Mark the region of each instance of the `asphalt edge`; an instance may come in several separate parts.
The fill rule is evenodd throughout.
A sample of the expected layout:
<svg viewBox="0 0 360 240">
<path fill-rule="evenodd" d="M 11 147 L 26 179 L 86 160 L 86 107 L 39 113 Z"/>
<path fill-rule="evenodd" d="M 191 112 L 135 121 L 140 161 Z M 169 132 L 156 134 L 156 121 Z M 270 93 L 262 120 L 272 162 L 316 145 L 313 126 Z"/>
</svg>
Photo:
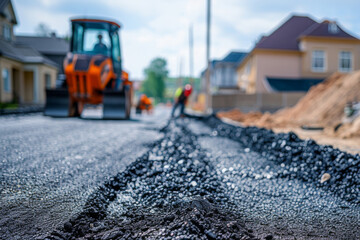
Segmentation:
<svg viewBox="0 0 360 240">
<path fill-rule="evenodd" d="M 1 116 L 14 115 L 18 115 L 34 113 L 39 113 L 44 111 L 44 107 L 43 106 L 39 107 L 31 106 L 33 107 L 27 107 L 16 109 L 0 109 L 0 118 Z"/>
</svg>

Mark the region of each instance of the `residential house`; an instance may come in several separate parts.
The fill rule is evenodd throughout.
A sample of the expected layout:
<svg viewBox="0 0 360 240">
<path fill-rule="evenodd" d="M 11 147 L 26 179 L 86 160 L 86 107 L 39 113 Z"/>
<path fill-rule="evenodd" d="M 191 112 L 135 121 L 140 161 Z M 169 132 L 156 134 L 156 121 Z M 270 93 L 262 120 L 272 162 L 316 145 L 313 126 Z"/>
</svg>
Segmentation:
<svg viewBox="0 0 360 240">
<path fill-rule="evenodd" d="M 211 61 L 210 78 L 210 84 L 212 90 L 238 88 L 237 83 L 237 73 L 236 71 L 239 64 L 245 57 L 248 53 L 242 52 L 233 51 L 228 54 L 221 60 L 215 60 Z M 201 73 L 202 83 L 205 83 L 206 73 L 206 69 Z"/>
<path fill-rule="evenodd" d="M 45 87 L 55 87 L 56 78 L 58 73 L 59 66 L 56 62 L 51 60 L 40 52 L 34 47 L 22 41 L 17 41 L 13 28 L 18 23 L 16 17 L 12 3 L 10 0 L 2 0 L 0 3 L 0 84 L 0 102 L 15 102 L 29 104 L 43 104 L 45 101 Z"/>
<path fill-rule="evenodd" d="M 237 70 L 238 74 L 238 86 L 247 93 L 260 93 L 284 91 L 286 92 L 297 91 L 306 91 L 312 86 L 320 82 L 330 75 L 335 72 L 349 72 L 360 69 L 360 40 L 345 31 L 337 22 L 327 20 L 318 22 L 307 16 L 292 16 L 279 27 L 269 35 L 261 38 L 243 61 L 242 61 Z"/>
<path fill-rule="evenodd" d="M 66 39 L 57 37 L 55 33 L 51 33 L 51 37 L 41 36 L 16 36 L 16 41 L 17 43 L 30 46 L 47 58 L 56 63 L 59 68 L 59 74 L 64 74 L 63 63 L 65 56 L 69 52 L 70 48 L 70 44 Z"/>
</svg>

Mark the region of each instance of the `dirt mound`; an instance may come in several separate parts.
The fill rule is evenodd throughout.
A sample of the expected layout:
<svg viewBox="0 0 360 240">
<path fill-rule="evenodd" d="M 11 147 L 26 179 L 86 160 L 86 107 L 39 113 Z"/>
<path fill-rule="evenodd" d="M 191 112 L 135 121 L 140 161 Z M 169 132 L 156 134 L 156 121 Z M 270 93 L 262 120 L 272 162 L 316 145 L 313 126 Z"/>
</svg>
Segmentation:
<svg viewBox="0 0 360 240">
<path fill-rule="evenodd" d="M 255 119 L 255 121 L 261 118 L 263 114 L 260 112 L 256 112 L 244 113 L 239 110 L 235 109 L 234 109 L 227 112 L 221 112 L 217 115 L 220 117 L 226 117 L 232 119 L 232 120 L 241 122 L 245 124 L 251 124 Z"/>
<path fill-rule="evenodd" d="M 350 123 L 345 123 L 338 126 L 338 127 L 326 129 L 330 134 L 331 135 L 343 138 L 347 138 L 360 137 L 360 116 Z"/>
<path fill-rule="evenodd" d="M 294 107 L 280 110 L 273 114 L 267 113 L 263 114 L 256 112 L 246 114 L 239 111 L 233 110 L 229 112 L 224 112 L 218 113 L 218 117 L 224 117 L 241 122 L 246 126 L 255 126 L 268 128 L 294 126 L 301 126 L 305 125 L 310 126 L 320 126 L 326 128 L 333 128 L 341 123 L 343 117 L 344 109 L 347 103 L 360 99 L 360 70 L 351 74 L 347 74 L 335 73 L 328 78 L 323 82 L 310 89 L 309 91 Z M 348 136 L 357 135 L 359 131 L 358 124 L 353 123 L 349 126 L 345 126 L 339 130 L 337 134 L 340 136 Z M 342 132 L 344 128 L 344 134 Z"/>
<path fill-rule="evenodd" d="M 338 124 L 341 120 L 343 116 L 344 108 L 348 102 L 350 102 L 360 98 L 360 71 L 351 74 L 345 75 L 344 74 L 336 73 L 331 76 L 322 83 L 310 89 L 307 95 L 303 98 L 292 108 L 276 113 L 274 116 L 277 120 L 286 122 L 289 121 L 299 125 L 309 125 L 332 126 Z"/>
</svg>

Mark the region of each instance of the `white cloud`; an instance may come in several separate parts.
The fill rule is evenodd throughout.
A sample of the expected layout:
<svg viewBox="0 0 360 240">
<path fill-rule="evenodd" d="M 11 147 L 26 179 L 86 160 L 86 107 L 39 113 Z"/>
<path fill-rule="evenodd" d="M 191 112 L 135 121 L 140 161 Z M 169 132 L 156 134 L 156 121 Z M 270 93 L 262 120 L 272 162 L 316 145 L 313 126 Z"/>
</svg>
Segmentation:
<svg viewBox="0 0 360 240">
<path fill-rule="evenodd" d="M 188 34 L 190 23 L 194 27 L 194 71 L 197 76 L 206 64 L 205 56 L 206 18 L 206 0 L 105 0 L 101 1 L 91 0 L 74 1 L 70 0 L 32 0 L 31 5 L 29 0 L 13 0 L 20 25 L 16 28 L 16 33 L 34 33 L 34 29 L 40 22 L 44 22 L 61 35 L 68 33 L 70 28 L 69 17 L 87 14 L 102 16 L 116 19 L 123 23 L 124 27 L 121 31 L 123 58 L 125 67 L 134 78 L 143 78 L 143 70 L 153 58 L 159 56 L 167 59 L 170 73 L 174 76 L 179 74 L 179 59 L 183 59 L 183 73 L 187 75 L 189 71 L 188 61 L 189 57 L 188 40 Z M 348 4 L 338 5 L 338 1 L 328 0 L 326 6 L 322 4 L 308 0 L 294 3 L 287 1 L 276 0 L 272 1 L 248 0 L 212 0 L 211 58 L 221 58 L 232 50 L 249 50 L 260 35 L 269 33 L 283 21 L 292 11 L 301 12 L 312 15 L 319 19 L 326 17 L 336 19 L 349 30 L 355 33 L 360 31 L 359 24 L 354 24 L 360 20 L 355 11 L 343 10 L 347 9 L 355 9 L 356 1 L 345 0 Z M 332 10 L 336 4 L 338 11 Z"/>
<path fill-rule="evenodd" d="M 22 34 L 34 34 L 36 26 L 40 23 L 45 23 L 53 30 L 59 34 L 64 36 L 69 33 L 69 29 L 70 25 L 68 20 L 71 15 L 65 13 L 57 12 L 51 12 L 40 8 L 35 5 L 29 6 L 24 6 L 20 4 L 17 4 L 15 9 L 17 17 L 19 21 L 19 26 L 16 26 L 15 29 L 16 32 Z M 42 0 L 45 6 L 50 6 L 50 1 Z"/>
</svg>

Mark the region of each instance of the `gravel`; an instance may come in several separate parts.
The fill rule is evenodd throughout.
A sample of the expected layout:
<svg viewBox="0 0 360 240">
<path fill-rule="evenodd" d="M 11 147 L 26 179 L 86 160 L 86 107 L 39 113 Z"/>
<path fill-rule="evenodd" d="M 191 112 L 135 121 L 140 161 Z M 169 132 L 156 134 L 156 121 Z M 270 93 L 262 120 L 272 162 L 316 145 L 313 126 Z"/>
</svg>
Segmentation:
<svg viewBox="0 0 360 240">
<path fill-rule="evenodd" d="M 12 129 L 11 121 L 7 122 L 8 128 L 3 130 L 7 138 L 0 139 L 9 157 L 1 162 L 3 167 L 1 178 L 3 186 L 1 212 L 18 219 L 12 222 L 2 217 L 0 229 L 7 239 L 34 239 L 25 237 L 10 237 L 8 230 L 15 230 L 8 223 L 29 224 L 30 216 L 23 218 L 23 213 L 35 216 L 44 200 L 39 201 L 34 195 L 41 197 L 41 190 L 52 189 L 44 192 L 44 196 L 51 194 L 59 206 L 66 205 L 67 197 L 71 200 L 69 206 L 76 206 L 76 211 L 67 211 L 59 218 L 59 222 L 45 238 L 42 234 L 38 239 L 360 239 L 359 155 L 352 155 L 331 147 L 318 145 L 313 140 L 301 141 L 294 133 L 276 134 L 269 130 L 250 127 L 246 128 L 236 127 L 222 122 L 213 116 L 203 119 L 178 118 L 170 120 L 165 127 L 159 128 L 159 124 L 146 123 L 139 132 L 133 132 L 136 123 L 125 123 L 132 128 L 108 132 L 109 126 L 119 130 L 118 122 L 89 121 L 89 125 L 79 120 L 69 120 L 78 130 L 75 135 L 62 136 L 63 127 L 52 129 L 50 135 L 59 134 L 58 138 L 47 138 L 48 144 L 26 145 L 30 137 L 35 142 L 43 142 L 42 136 L 50 130 L 43 129 L 43 134 L 33 136 L 38 129 L 32 127 L 25 133 Z M 12 197 L 20 204 L 24 198 L 33 201 L 34 211 L 30 211 L 30 206 L 20 211 L 18 206 L 12 207 L 3 203 L 10 202 Z M 127 147 L 126 140 L 130 139 L 135 144 L 137 137 L 143 146 Z M 36 236 L 37 226 L 30 226 L 26 236 Z M 27 147 L 8 152 L 20 140 Z M 111 137 L 98 144 L 95 140 L 98 135 Z M 70 143 L 75 143 L 74 136 L 83 143 L 68 149 Z M 99 130 L 91 134 L 80 129 L 85 126 L 89 130 Z M 108 143 L 118 141 L 122 143 L 122 148 Z M 22 188 L 23 198 L 19 198 L 18 183 Z M 48 157 L 55 148 L 58 156 Z M 72 157 L 64 158 L 62 150 Z M 32 120 L 22 124 L 33 126 Z M 135 150 L 138 157 L 129 157 Z M 150 142 L 144 141 L 145 131 Z M 83 162 L 83 158 L 96 160 Z M 88 149 L 78 149 L 89 144 Z M 83 182 L 87 179 L 91 180 L 88 185 Z M 73 202 L 80 199 L 81 204 Z M 56 120 L 60 124 L 65 120 Z M 153 136 L 160 136 L 157 141 Z M 39 117 L 39 122 L 45 121 Z"/>
<path fill-rule="evenodd" d="M 334 148 L 331 146 L 318 145 L 314 140 L 301 140 L 294 132 L 276 134 L 273 131 L 261 128 L 251 127 L 242 128 L 229 125 L 222 122 L 215 117 L 210 117 L 204 121 L 213 129 L 212 134 L 229 138 L 240 143 L 250 150 L 258 153 L 272 162 L 282 167 L 272 174 L 277 177 L 291 179 L 299 179 L 304 181 L 313 183 L 316 187 L 332 192 L 342 198 L 352 203 L 360 204 L 360 154 L 353 155 Z M 329 174 L 331 178 L 323 182 L 321 180 L 324 174 Z"/>
<path fill-rule="evenodd" d="M 64 239 L 246 239 L 272 239 L 276 238 L 289 239 L 355 239 L 360 236 L 359 229 L 358 179 L 359 157 L 345 153 L 327 146 L 320 146 L 312 141 L 302 141 L 294 134 L 276 134 L 269 130 L 253 128 L 240 128 L 223 123 L 215 117 L 210 117 L 200 121 L 185 119 L 172 120 L 161 130 L 165 137 L 153 143 L 150 150 L 102 185 L 88 199 L 83 211 L 69 220 L 64 226 L 54 231 L 47 239 L 56 239 L 60 236 Z M 342 163 L 354 179 L 350 180 L 346 177 L 335 178 L 342 171 L 336 168 L 340 164 L 330 159 L 345 159 Z M 321 178 L 324 173 L 334 176 L 321 183 Z M 354 166 L 348 163 L 349 158 L 356 162 Z M 210 127 L 205 128 L 203 122 Z"/>
<path fill-rule="evenodd" d="M 359 204 L 352 203 L 325 189 L 318 187 L 311 182 L 307 182 L 296 178 L 292 179 L 280 177 L 276 173 L 283 170 L 281 166 L 258 153 L 253 151 L 239 142 L 228 138 L 228 136 L 214 136 L 214 128 L 204 128 L 203 123 L 190 123 L 191 130 L 198 134 L 201 146 L 208 152 L 218 174 L 222 176 L 230 198 L 237 206 L 230 211 L 240 214 L 248 227 L 253 229 L 257 237 L 262 239 L 270 234 L 278 239 L 360 239 L 360 211 Z"/>
<path fill-rule="evenodd" d="M 70 239 L 82 237 L 86 239 L 135 239 L 139 238 L 152 239 L 255 239 L 251 229 L 246 229 L 244 224 L 237 215 L 226 210 L 223 205 L 233 205 L 229 200 L 220 178 L 209 161 L 206 154 L 197 142 L 197 137 L 188 130 L 185 126 L 174 121 L 170 121 L 168 125 L 161 130 L 165 135 L 163 139 L 155 143 L 151 150 L 131 164 L 125 170 L 112 178 L 91 195 L 84 208 L 83 212 L 70 222 L 72 229 L 66 226 L 53 232 L 47 239 L 54 239 L 60 235 L 65 239 Z M 102 225 L 106 227 L 97 228 Z"/>
<path fill-rule="evenodd" d="M 40 114 L 6 116 L 0 117 L 0 239 L 34 239 L 39 236 L 45 236 L 59 226 L 64 224 L 70 217 L 82 211 L 83 207 L 91 193 L 113 175 L 123 170 L 133 161 L 148 151 L 151 143 L 163 136 L 158 130 L 159 123 L 162 127 L 164 118 L 158 110 L 154 116 L 148 116 L 130 121 L 109 121 L 89 120 L 74 118 L 53 118 L 45 117 Z"/>
</svg>

